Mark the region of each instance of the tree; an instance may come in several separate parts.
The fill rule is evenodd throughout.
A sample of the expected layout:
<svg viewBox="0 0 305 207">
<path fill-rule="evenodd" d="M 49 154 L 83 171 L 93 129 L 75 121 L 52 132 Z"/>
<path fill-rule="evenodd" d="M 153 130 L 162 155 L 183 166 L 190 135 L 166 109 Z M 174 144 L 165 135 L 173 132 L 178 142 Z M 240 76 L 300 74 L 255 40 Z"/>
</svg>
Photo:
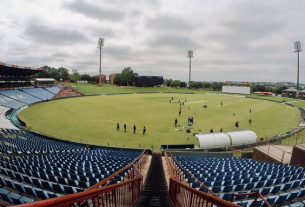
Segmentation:
<svg viewBox="0 0 305 207">
<path fill-rule="evenodd" d="M 204 82 L 203 84 L 202 82 L 203 88 L 210 88 L 211 86 L 212 85 L 208 82 Z"/>
<path fill-rule="evenodd" d="M 124 84 L 121 83 L 123 83 L 122 78 L 122 74 L 121 73 L 117 73 L 115 76 L 114 81 L 115 84 L 120 86 Z"/>
<path fill-rule="evenodd" d="M 283 92 L 281 91 L 288 89 L 288 87 L 286 86 L 278 86 L 280 87 L 276 87 L 275 92 L 275 93 L 280 94 Z"/>
<path fill-rule="evenodd" d="M 133 72 L 133 70 L 129 67 L 127 67 L 123 69 L 121 74 L 123 83 L 125 85 L 133 85 L 135 78 L 137 74 Z"/>
<path fill-rule="evenodd" d="M 185 82 L 181 82 L 180 85 L 181 88 L 186 88 L 187 87 L 187 83 Z"/>
<path fill-rule="evenodd" d="M 191 88 L 198 89 L 203 87 L 203 84 L 200 82 L 195 82 L 191 81 L 190 84 L 189 88 L 190 87 Z"/>
<path fill-rule="evenodd" d="M 83 80 L 90 82 L 92 81 L 92 77 L 88 74 L 82 74 L 81 76 L 80 74 L 80 79 Z"/>
<path fill-rule="evenodd" d="M 134 73 L 132 69 L 129 67 L 127 67 L 123 69 L 121 73 L 116 74 L 114 81 L 115 84 L 120 85 L 125 85 L 123 86 L 129 85 L 133 85 L 134 83 L 135 78 L 137 75 L 137 73 Z"/>
<path fill-rule="evenodd" d="M 80 74 L 77 72 L 72 72 L 74 73 L 70 74 L 70 77 L 69 77 L 71 81 L 76 82 L 79 80 L 80 80 Z"/>
<path fill-rule="evenodd" d="M 35 78 L 50 78 L 50 74 L 49 74 L 47 69 L 50 67 L 46 66 L 43 66 L 42 68 L 43 70 L 41 72 L 37 73 L 31 77 Z"/>
<path fill-rule="evenodd" d="M 220 82 L 215 82 L 211 83 L 211 86 L 212 90 L 221 90 L 222 86 L 222 83 Z"/>
<path fill-rule="evenodd" d="M 252 86 L 252 91 L 255 92 L 265 92 L 266 90 L 265 86 L 259 85 L 255 84 L 257 85 Z"/>
<path fill-rule="evenodd" d="M 171 87 L 180 87 L 181 84 L 180 80 L 175 80 L 171 82 Z"/>
<path fill-rule="evenodd" d="M 165 85 L 168 87 L 172 86 L 171 85 L 172 79 L 165 79 L 164 84 Z"/>
<path fill-rule="evenodd" d="M 96 76 L 92 76 L 91 79 L 92 83 L 98 83 L 99 81 L 99 75 L 94 75 Z"/>
<path fill-rule="evenodd" d="M 46 66 L 44 66 L 42 67 L 43 71 L 37 74 L 33 75 L 33 78 L 52 78 L 59 81 L 64 81 L 69 79 L 69 74 L 67 69 L 62 67 L 61 67 L 57 69 L 52 67 Z"/>
<path fill-rule="evenodd" d="M 57 71 L 58 73 L 59 78 L 61 81 L 65 81 L 69 79 L 69 74 L 68 69 L 64 68 L 65 67 L 60 67 L 60 69 L 59 67 Z"/>
</svg>

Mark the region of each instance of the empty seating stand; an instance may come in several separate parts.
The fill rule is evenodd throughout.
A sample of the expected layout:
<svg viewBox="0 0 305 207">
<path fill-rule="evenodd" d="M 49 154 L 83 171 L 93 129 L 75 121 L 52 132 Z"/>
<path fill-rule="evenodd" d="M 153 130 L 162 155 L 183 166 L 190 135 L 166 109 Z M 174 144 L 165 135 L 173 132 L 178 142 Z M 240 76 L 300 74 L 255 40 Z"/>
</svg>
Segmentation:
<svg viewBox="0 0 305 207">
<path fill-rule="evenodd" d="M 17 90 L 0 90 L 0 105 L 10 108 L 17 109 L 27 105 L 30 104 L 38 102 L 52 99 L 60 90 L 60 88 L 56 86 L 52 87 L 46 88 L 28 88 Z"/>
<path fill-rule="evenodd" d="M 0 92 L 0 105 L 7 107 L 7 108 L 11 108 L 16 109 L 27 105 L 27 104 L 13 99 L 3 95 Z"/>
<path fill-rule="evenodd" d="M 100 148 L 90 149 L 82 145 L 52 140 L 25 132 L 21 130 L 14 130 L 2 129 L 0 132 L 0 139 L 1 143 L 0 148 L 0 190 L 1 202 L 7 202 L 11 204 L 17 204 L 35 201 L 35 200 L 46 199 L 74 193 L 81 192 L 108 177 L 120 169 L 131 163 L 136 158 L 141 154 L 141 150 L 128 150 Z M 115 183 L 119 182 L 123 179 L 125 172 L 115 177 Z"/>
<path fill-rule="evenodd" d="M 61 88 L 55 86 L 53 87 L 49 87 L 44 89 L 46 90 L 54 94 L 54 95 L 58 93 L 59 93 L 60 89 Z"/>
<path fill-rule="evenodd" d="M 19 90 L 3 90 L 5 91 L 0 91 L 1 94 L 5 96 L 18 101 L 26 104 L 30 104 L 41 101 L 41 100 L 37 98 L 26 93 Z"/>
<path fill-rule="evenodd" d="M 225 200 L 231 200 L 233 194 L 240 194 L 259 192 L 264 196 L 271 205 L 284 205 L 282 204 L 297 205 L 301 204 L 293 204 L 305 200 L 305 168 L 297 167 L 287 165 L 267 163 L 256 161 L 249 159 L 245 159 L 229 157 L 228 158 L 206 157 L 201 155 L 193 156 L 192 155 L 184 156 L 180 154 L 176 154 L 175 159 L 184 174 L 186 180 L 195 188 L 199 188 L 199 184 L 195 182 L 195 179 L 192 179 L 190 175 L 195 176 L 198 180 L 204 184 L 215 193 Z M 251 206 L 254 200 L 244 199 L 235 201 L 238 205 L 245 206 Z M 256 206 L 260 206 L 261 201 L 259 205 L 257 202 Z"/>
<path fill-rule="evenodd" d="M 26 89 L 21 89 L 25 92 L 29 94 L 42 100 L 48 100 L 52 99 L 55 96 L 56 92 L 55 94 L 49 91 L 42 88 L 30 88 Z"/>
<path fill-rule="evenodd" d="M 0 153 L 7 154 L 33 154 L 48 153 L 65 152 L 85 150 L 84 146 L 72 143 L 69 143 L 48 139 L 25 131 L 13 129 L 0 129 L 0 138 L 1 142 L 0 147 Z"/>
</svg>

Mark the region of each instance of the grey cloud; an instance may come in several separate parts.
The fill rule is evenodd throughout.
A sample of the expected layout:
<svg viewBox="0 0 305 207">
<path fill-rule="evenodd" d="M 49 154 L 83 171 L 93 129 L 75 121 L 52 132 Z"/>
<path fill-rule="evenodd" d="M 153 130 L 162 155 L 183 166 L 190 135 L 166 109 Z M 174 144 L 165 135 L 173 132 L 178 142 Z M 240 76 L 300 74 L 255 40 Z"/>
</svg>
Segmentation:
<svg viewBox="0 0 305 207">
<path fill-rule="evenodd" d="M 151 47 L 160 47 L 181 49 L 192 49 L 200 47 L 200 45 L 196 42 L 194 41 L 190 38 L 180 35 L 168 34 L 164 34 L 166 35 L 160 35 L 148 43 Z"/>
<path fill-rule="evenodd" d="M 126 46 L 120 46 L 122 47 L 115 46 L 111 46 L 107 48 L 104 49 L 106 50 L 102 51 L 107 55 L 113 58 L 127 58 L 131 55 L 132 51 L 130 47 Z"/>
<path fill-rule="evenodd" d="M 72 11 L 79 13 L 88 17 L 89 18 L 93 18 L 101 21 L 106 20 L 116 21 L 121 20 L 126 16 L 125 12 L 123 11 L 118 10 L 110 8 L 106 8 L 104 5 L 103 7 L 96 4 L 91 3 L 87 1 L 78 0 L 74 0 L 72 3 L 68 3 L 64 4 L 64 7 L 71 10 Z M 103 4 L 106 5 L 106 3 Z"/>
<path fill-rule="evenodd" d="M 1 61 L 22 65 L 33 66 L 49 65 L 56 67 L 63 66 L 69 68 L 76 68 L 82 73 L 97 72 L 99 61 L 99 52 L 96 46 L 98 36 L 106 37 L 106 43 L 102 53 L 102 66 L 105 73 L 117 72 L 128 65 L 132 66 L 136 72 L 143 74 L 150 74 L 163 75 L 170 78 L 183 80 L 187 75 L 188 62 L 186 56 L 186 49 L 194 49 L 195 56 L 193 60 L 193 78 L 200 81 L 243 80 L 251 79 L 255 81 L 266 80 L 276 81 L 281 80 L 294 81 L 296 74 L 296 55 L 293 51 L 293 40 L 300 40 L 304 42 L 305 32 L 302 26 L 305 22 L 304 11 L 305 1 L 295 0 L 270 0 L 266 1 L 248 0 L 197 0 L 193 1 L 177 0 L 169 0 L 165 1 L 157 0 L 113 0 L 109 1 L 105 0 L 96 1 L 92 0 L 53 0 L 40 3 L 36 0 L 23 2 L 7 1 L 0 1 L 7 5 L 2 11 L 0 23 L 0 45 Z M 301 82 L 305 82 L 304 57 L 305 53 L 300 53 L 301 72 Z M 29 6 L 27 10 L 19 9 L 25 6 Z"/>
<path fill-rule="evenodd" d="M 152 18 L 148 18 L 146 22 L 146 27 L 150 29 L 158 30 L 173 31 L 181 31 L 190 32 L 191 29 L 194 29 L 194 27 L 191 23 L 186 21 L 182 18 L 178 16 L 168 15 L 159 15 L 157 16 Z"/>
<path fill-rule="evenodd" d="M 144 6 L 146 5 L 150 7 L 160 7 L 160 0 L 149 0 L 145 1 L 133 0 L 127 0 L 129 1 L 123 0 L 112 0 L 108 3 L 112 4 L 119 5 L 125 4 L 123 5 L 139 5 Z"/>
<path fill-rule="evenodd" d="M 203 36 L 210 41 L 217 41 L 218 44 L 222 46 L 219 49 L 231 51 L 232 53 L 244 51 L 256 53 L 260 51 L 266 51 L 270 52 L 270 48 L 265 47 L 269 44 L 262 47 L 256 45 L 257 41 L 270 39 L 272 41 L 272 36 L 280 33 L 285 27 L 287 23 L 282 11 L 271 3 L 252 1 L 238 1 L 234 4 L 232 4 L 223 11 L 229 14 L 227 18 L 219 20 L 216 30 L 210 32 Z M 268 50 L 261 50 L 266 49 Z"/>
<path fill-rule="evenodd" d="M 25 35 L 30 39 L 36 42 L 38 42 L 42 44 L 50 44 L 54 45 L 65 44 L 69 44 L 73 43 L 76 44 L 78 43 L 87 41 L 87 39 L 85 35 L 79 31 L 73 30 L 64 29 L 47 27 L 47 26 L 40 24 L 31 24 L 26 27 L 25 31 Z"/>
<path fill-rule="evenodd" d="M 112 38 L 116 36 L 116 34 L 113 29 L 113 28 L 106 27 L 102 25 L 98 25 L 100 24 L 96 25 L 86 25 L 84 28 L 84 30 L 88 31 L 88 33 L 96 38 L 100 36 L 101 36 L 105 38 Z"/>
</svg>

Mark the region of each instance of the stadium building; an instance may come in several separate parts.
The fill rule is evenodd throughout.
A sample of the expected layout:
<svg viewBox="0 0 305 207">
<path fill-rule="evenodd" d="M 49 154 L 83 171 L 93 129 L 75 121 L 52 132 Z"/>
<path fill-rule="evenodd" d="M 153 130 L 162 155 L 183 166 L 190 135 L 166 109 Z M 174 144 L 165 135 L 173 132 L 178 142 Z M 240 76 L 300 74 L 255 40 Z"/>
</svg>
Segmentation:
<svg viewBox="0 0 305 207">
<path fill-rule="evenodd" d="M 8 65 L 1 63 L 0 68 L 1 83 L 0 102 L 0 206 L 20 205 L 24 207 L 37 206 L 175 206 L 226 206 L 230 207 L 245 206 L 305 206 L 305 170 L 304 165 L 305 145 L 297 145 L 293 150 L 281 148 L 276 145 L 264 145 L 268 142 L 260 143 L 252 131 L 221 133 L 214 136 L 208 135 L 198 136 L 203 150 L 163 150 L 162 154 L 154 152 L 150 149 L 139 149 L 117 148 L 91 145 L 59 140 L 33 131 L 25 127 L 18 117 L 18 113 L 25 108 L 37 103 L 49 101 L 59 98 L 83 95 L 66 86 L 49 86 L 31 85 L 31 75 L 41 72 L 41 69 L 35 69 L 13 65 Z M 141 77 L 137 78 L 136 84 L 142 87 L 160 85 L 162 77 Z M 238 147 L 254 146 L 262 144 L 252 152 L 237 151 Z M 208 148 L 218 149 L 210 152 Z M 243 140 L 248 137 L 248 141 Z"/>
</svg>

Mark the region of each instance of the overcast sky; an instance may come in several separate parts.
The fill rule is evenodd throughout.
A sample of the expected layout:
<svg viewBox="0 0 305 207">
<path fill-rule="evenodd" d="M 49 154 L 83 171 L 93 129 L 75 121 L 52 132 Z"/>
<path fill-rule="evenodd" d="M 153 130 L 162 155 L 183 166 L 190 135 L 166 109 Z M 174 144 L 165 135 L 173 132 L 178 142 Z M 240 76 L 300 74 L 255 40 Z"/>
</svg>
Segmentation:
<svg viewBox="0 0 305 207">
<path fill-rule="evenodd" d="M 245 81 L 296 81 L 296 70 L 297 56 L 294 52 L 293 45 L 294 40 L 300 40 L 305 42 L 305 0 L 148 0 L 101 0 L 97 1 L 81 0 L 72 0 L 68 1 L 54 0 L 47 1 L 37 0 L 0 0 L 0 61 L 5 63 L 36 67 L 47 65 L 55 67 L 62 66 L 71 69 L 76 69 L 81 73 L 97 74 L 99 65 L 99 51 L 97 47 L 98 36 L 106 38 L 104 48 L 102 52 L 102 67 L 103 73 L 108 74 L 121 71 L 124 67 L 129 66 L 141 75 L 162 75 L 166 78 L 188 80 L 188 68 L 187 49 L 194 49 L 194 58 L 192 62 L 192 80 L 203 81 L 224 81 L 228 80 Z M 300 56 L 301 68 L 300 82 L 305 82 L 305 57 L 302 52 Z"/>
</svg>

